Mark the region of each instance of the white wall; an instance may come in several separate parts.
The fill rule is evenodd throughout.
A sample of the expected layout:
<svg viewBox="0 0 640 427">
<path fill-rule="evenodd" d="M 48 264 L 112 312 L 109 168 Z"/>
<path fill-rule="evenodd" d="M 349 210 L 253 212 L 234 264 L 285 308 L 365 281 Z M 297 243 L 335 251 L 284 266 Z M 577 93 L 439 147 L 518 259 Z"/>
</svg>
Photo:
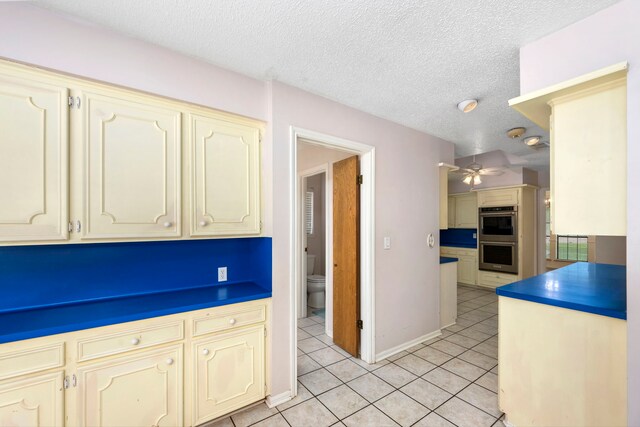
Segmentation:
<svg viewBox="0 0 640 427">
<path fill-rule="evenodd" d="M 628 139 L 627 156 L 627 169 L 634 172 L 640 162 L 640 57 L 640 27 L 637 22 L 640 15 L 640 2 L 633 0 L 625 0 L 568 27 L 521 48 L 520 52 L 521 94 L 527 93 L 621 61 L 628 61 L 630 65 L 627 82 L 627 135 Z M 635 174 L 629 173 L 627 184 L 627 259 L 631 261 L 627 263 L 628 379 L 629 425 L 640 425 L 640 368 L 640 265 L 637 261 L 640 257 L 640 181 Z"/>
<path fill-rule="evenodd" d="M 291 210 L 289 195 L 291 146 L 290 127 L 295 126 L 376 146 L 376 257 L 375 261 L 376 299 L 376 353 L 380 352 L 438 329 L 439 259 L 437 248 L 429 249 L 426 243 L 427 233 L 438 233 L 438 161 L 453 163 L 453 144 L 431 136 L 381 119 L 279 83 L 265 83 L 233 73 L 180 54 L 46 11 L 23 2 L 9 3 L 0 3 L 0 57 L 7 58 L 200 104 L 268 121 L 268 134 L 262 145 L 262 183 L 265 236 L 273 235 L 272 394 L 279 394 L 290 389 L 290 324 L 289 302 L 291 285 L 290 246 Z M 393 250 L 382 251 L 382 236 L 392 236 Z"/>
</svg>

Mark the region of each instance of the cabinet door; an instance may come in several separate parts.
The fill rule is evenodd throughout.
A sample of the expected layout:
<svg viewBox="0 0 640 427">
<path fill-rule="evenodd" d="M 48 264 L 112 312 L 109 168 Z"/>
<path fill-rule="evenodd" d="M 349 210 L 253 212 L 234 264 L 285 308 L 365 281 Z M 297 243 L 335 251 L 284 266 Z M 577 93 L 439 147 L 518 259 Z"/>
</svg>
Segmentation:
<svg viewBox="0 0 640 427">
<path fill-rule="evenodd" d="M 478 192 L 478 206 L 482 207 L 501 206 L 518 205 L 520 189 L 516 188 L 512 188 L 510 189 L 488 190 Z"/>
<path fill-rule="evenodd" d="M 142 351 L 137 354 L 113 359 L 105 362 L 91 364 L 78 369 L 78 426 L 176 426 L 183 424 L 183 393 L 182 386 L 183 378 L 182 345 L 151 351 Z"/>
<path fill-rule="evenodd" d="M 461 255 L 460 254 L 458 264 L 458 282 L 466 284 L 476 285 L 476 258 L 471 256 Z"/>
<path fill-rule="evenodd" d="M 476 196 L 475 194 L 469 194 L 471 195 L 460 196 L 456 198 L 456 202 L 455 211 L 456 209 L 455 220 L 455 228 L 477 228 L 477 224 L 478 216 Z"/>
<path fill-rule="evenodd" d="M 203 236 L 212 235 L 260 234 L 260 205 L 259 128 L 244 124 L 191 114 L 190 119 L 191 172 L 191 235 Z"/>
<path fill-rule="evenodd" d="M 193 417 L 192 424 L 197 425 L 262 399 L 265 395 L 265 383 L 264 326 L 260 325 L 242 330 L 213 336 L 209 339 L 203 340 L 193 344 L 193 353 L 195 368 L 194 386 Z"/>
<path fill-rule="evenodd" d="M 0 183 L 0 241 L 51 240 L 67 239 L 68 234 L 68 160 L 68 89 L 0 73 Z"/>
<path fill-rule="evenodd" d="M 62 427 L 64 423 L 64 403 L 63 372 L 55 372 L 24 379 L 12 379 L 0 383 L 0 426 L 7 427 Z"/>
<path fill-rule="evenodd" d="M 452 196 L 448 196 L 448 203 L 447 222 L 448 228 L 455 228 L 456 226 L 456 198 Z"/>
<path fill-rule="evenodd" d="M 124 238 L 175 237 L 180 235 L 180 113 L 152 100 L 128 100 L 85 92 L 83 99 L 85 143 L 84 198 L 83 209 L 84 225 L 81 231 L 83 238 Z"/>
</svg>

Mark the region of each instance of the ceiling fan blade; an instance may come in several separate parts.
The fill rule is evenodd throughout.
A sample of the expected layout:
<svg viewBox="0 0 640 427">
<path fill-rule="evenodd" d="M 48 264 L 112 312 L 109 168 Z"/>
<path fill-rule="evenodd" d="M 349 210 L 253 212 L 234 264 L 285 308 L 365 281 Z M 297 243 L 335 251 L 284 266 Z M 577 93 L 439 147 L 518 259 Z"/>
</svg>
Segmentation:
<svg viewBox="0 0 640 427">
<path fill-rule="evenodd" d="M 470 169 L 462 168 L 461 167 L 460 169 L 450 172 L 455 174 L 462 175 L 472 173 L 474 173 L 474 171 Z"/>
<path fill-rule="evenodd" d="M 486 169 L 484 170 L 480 170 L 479 173 L 480 175 L 489 176 L 498 176 L 504 174 L 504 170 L 495 169 L 495 170 Z"/>
</svg>

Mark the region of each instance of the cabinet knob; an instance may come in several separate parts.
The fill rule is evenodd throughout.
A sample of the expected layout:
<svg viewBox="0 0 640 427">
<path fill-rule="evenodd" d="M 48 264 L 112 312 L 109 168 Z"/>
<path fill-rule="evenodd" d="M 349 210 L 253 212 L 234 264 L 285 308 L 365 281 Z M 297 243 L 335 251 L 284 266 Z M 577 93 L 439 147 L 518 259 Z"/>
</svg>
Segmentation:
<svg viewBox="0 0 640 427">
<path fill-rule="evenodd" d="M 231 325 L 234 325 L 236 323 L 236 319 L 235 318 L 231 318 L 229 321 L 230 326 Z"/>
<path fill-rule="evenodd" d="M 207 221 L 203 220 L 199 222 L 199 224 L 201 227 L 205 227 L 207 225 Z"/>
<path fill-rule="evenodd" d="M 169 228 L 173 225 L 172 222 L 166 222 L 162 225 L 166 228 Z"/>
<path fill-rule="evenodd" d="M 172 365 L 174 362 L 175 361 L 171 358 L 169 358 L 166 360 L 166 364 L 168 365 Z"/>
<path fill-rule="evenodd" d="M 134 337 L 133 339 L 132 337 L 131 344 L 134 345 L 138 345 L 140 343 L 140 339 L 136 337 Z"/>
<path fill-rule="evenodd" d="M 208 355 L 210 352 L 209 350 L 205 348 L 205 349 L 202 350 L 202 354 L 204 355 Z"/>
</svg>

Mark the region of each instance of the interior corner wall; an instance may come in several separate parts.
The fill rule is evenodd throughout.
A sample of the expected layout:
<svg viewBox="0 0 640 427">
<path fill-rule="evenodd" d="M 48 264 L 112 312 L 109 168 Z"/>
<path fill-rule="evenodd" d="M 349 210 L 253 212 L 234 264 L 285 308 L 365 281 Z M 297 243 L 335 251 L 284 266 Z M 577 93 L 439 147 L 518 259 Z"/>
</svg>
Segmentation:
<svg viewBox="0 0 640 427">
<path fill-rule="evenodd" d="M 633 171 L 640 162 L 640 119 L 640 58 L 640 27 L 636 24 L 640 13 L 640 2 L 633 0 L 624 0 L 587 18 L 525 46 L 520 50 L 521 90 L 523 94 L 623 61 L 629 61 L 627 83 L 627 171 Z M 640 264 L 630 261 L 627 265 L 628 407 L 628 425 L 640 425 L 640 405 L 634 404 L 640 401 L 640 305 Z M 630 173 L 627 182 L 627 260 L 640 260 L 640 182 L 635 175 Z"/>
</svg>

